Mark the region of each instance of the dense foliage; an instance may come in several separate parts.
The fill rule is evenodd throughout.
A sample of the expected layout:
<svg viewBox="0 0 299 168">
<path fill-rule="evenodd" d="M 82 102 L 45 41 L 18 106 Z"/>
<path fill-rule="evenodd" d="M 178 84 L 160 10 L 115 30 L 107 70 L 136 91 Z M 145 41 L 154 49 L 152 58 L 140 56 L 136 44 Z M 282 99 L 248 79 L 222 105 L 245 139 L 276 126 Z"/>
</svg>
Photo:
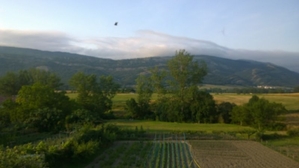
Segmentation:
<svg viewBox="0 0 299 168">
<path fill-rule="evenodd" d="M 217 113 L 216 104 L 211 95 L 206 92 L 199 91 L 198 86 L 202 81 L 207 72 L 207 68 L 205 62 L 198 63 L 197 61 L 193 61 L 193 57 L 189 53 L 184 50 L 179 50 L 176 54 L 168 63 L 168 71 L 160 70 L 157 67 L 151 70 L 149 74 L 140 75 L 136 81 L 136 90 L 138 95 L 137 102 L 133 99 L 128 100 L 126 104 L 127 110 L 131 113 L 133 118 L 140 119 L 144 118 L 165 121 L 211 123 L 217 121 Z M 151 97 L 153 92 L 158 93 L 158 98 L 155 102 L 151 103 Z"/>
<path fill-rule="evenodd" d="M 285 107 L 281 104 L 273 102 L 269 102 L 269 101 L 263 98 L 259 98 L 258 96 L 254 95 L 246 104 L 239 106 L 237 106 L 233 108 L 231 116 L 232 116 L 232 121 L 241 125 L 249 125 L 255 128 L 259 131 L 263 131 L 267 128 L 272 127 L 276 122 L 279 116 L 280 115 L 286 112 L 286 111 Z"/>
<path fill-rule="evenodd" d="M 85 125 L 78 130 L 74 134 L 63 137 L 60 137 L 42 140 L 35 143 L 29 143 L 22 145 L 17 145 L 12 148 L 0 146 L 0 167 L 7 168 L 31 167 L 33 168 L 56 167 L 64 167 L 64 165 L 74 164 L 77 163 L 81 164 L 87 161 L 96 154 L 97 154 L 99 150 L 104 149 L 115 140 L 118 139 L 123 138 L 125 134 L 140 135 L 144 132 L 133 130 L 123 130 L 116 126 L 107 124 L 109 125 L 101 125 L 97 127 L 94 127 L 90 125 Z"/>
<path fill-rule="evenodd" d="M 13 130 L 25 130 L 32 129 L 41 132 L 58 132 L 64 130 L 72 131 L 72 125 L 90 123 L 97 123 L 107 116 L 111 117 L 112 99 L 119 87 L 110 76 L 104 76 L 98 77 L 94 75 L 85 75 L 84 73 L 80 72 L 74 75 L 70 82 L 78 94 L 78 98 L 75 100 L 70 100 L 65 91 L 57 90 L 61 85 L 60 78 L 54 74 L 47 71 L 34 69 L 20 71 L 18 74 L 10 72 L 0 79 L 0 93 L 6 96 L 6 99 L 0 107 L 0 129 Z"/>
</svg>

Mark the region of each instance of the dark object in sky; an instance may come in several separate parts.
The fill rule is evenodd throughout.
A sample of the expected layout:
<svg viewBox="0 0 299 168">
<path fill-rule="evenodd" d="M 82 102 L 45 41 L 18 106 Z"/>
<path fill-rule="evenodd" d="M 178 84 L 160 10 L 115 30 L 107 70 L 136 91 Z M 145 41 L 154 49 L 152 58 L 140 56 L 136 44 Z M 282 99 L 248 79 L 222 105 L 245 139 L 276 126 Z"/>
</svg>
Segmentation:
<svg viewBox="0 0 299 168">
<path fill-rule="evenodd" d="M 114 22 L 116 23 L 113 25 L 117 26 L 118 22 Z"/>
</svg>

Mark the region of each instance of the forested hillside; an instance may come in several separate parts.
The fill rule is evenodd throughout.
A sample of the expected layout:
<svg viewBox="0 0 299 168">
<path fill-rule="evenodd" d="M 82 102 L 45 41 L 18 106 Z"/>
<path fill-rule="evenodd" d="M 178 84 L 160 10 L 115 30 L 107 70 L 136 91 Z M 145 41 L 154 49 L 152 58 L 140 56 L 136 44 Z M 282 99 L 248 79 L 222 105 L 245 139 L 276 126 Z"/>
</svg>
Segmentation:
<svg viewBox="0 0 299 168">
<path fill-rule="evenodd" d="M 29 49 L 9 47 L 0 47 L 0 76 L 2 76 L 9 71 L 15 71 L 33 68 L 45 69 L 54 72 L 61 77 L 63 83 L 68 84 L 70 77 L 78 71 L 82 71 L 89 74 L 104 75 L 110 75 L 114 77 L 115 81 L 124 86 L 135 84 L 135 80 L 140 73 L 145 73 L 151 68 L 157 66 L 160 68 L 165 68 L 168 60 L 172 58 L 171 56 L 167 57 L 157 57 L 133 59 L 116 60 L 99 58 L 76 54 L 59 52 L 52 52 Z M 205 61 L 208 67 L 208 74 L 204 79 L 204 83 L 222 85 L 231 85 L 254 86 L 259 85 L 282 86 L 295 86 L 299 84 L 299 74 L 282 67 L 269 63 L 265 63 L 249 60 L 234 60 L 211 56 L 200 55 L 194 56 L 194 60 Z"/>
</svg>

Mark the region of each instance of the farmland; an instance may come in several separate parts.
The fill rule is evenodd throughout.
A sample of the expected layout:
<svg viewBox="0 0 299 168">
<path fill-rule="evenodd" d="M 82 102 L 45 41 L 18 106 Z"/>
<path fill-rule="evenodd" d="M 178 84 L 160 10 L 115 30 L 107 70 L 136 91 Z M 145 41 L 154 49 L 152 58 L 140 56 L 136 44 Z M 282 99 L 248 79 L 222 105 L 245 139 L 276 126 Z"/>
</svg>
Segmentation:
<svg viewBox="0 0 299 168">
<path fill-rule="evenodd" d="M 155 134 L 153 141 L 120 141 L 116 142 L 114 146 L 108 149 L 104 152 L 91 163 L 86 167 L 128 167 L 132 168 L 136 167 L 151 168 L 162 168 L 166 167 L 169 168 L 184 167 L 188 167 L 192 168 L 197 166 L 192 156 L 190 146 L 189 144 L 185 142 L 185 138 L 184 134 L 176 135 L 178 134 Z"/>
<path fill-rule="evenodd" d="M 234 141 L 216 140 L 218 141 L 210 140 L 204 141 L 190 141 L 191 146 L 192 144 L 194 155 L 199 163 L 201 168 L 222 167 L 232 167 L 253 168 L 251 167 L 260 168 L 270 167 L 273 168 L 283 168 L 281 167 L 290 168 L 295 168 L 299 167 L 299 163 L 283 155 L 264 146 L 257 142 L 251 141 Z"/>
<path fill-rule="evenodd" d="M 109 148 L 97 157 L 88 167 L 183 167 L 195 167 L 197 162 L 201 168 L 208 167 L 290 167 L 298 167 L 299 155 L 298 156 L 299 142 L 298 137 L 291 137 L 286 135 L 286 131 L 274 132 L 276 131 L 268 131 L 265 133 L 271 137 L 261 142 L 249 141 L 247 140 L 249 133 L 254 130 L 250 127 L 241 126 L 230 124 L 207 124 L 166 122 L 141 120 L 119 119 L 107 121 L 110 123 L 115 124 L 121 128 L 133 130 L 137 127 L 142 126 L 145 131 L 153 136 L 155 133 L 162 134 L 173 134 L 185 132 L 188 133 L 187 141 L 179 139 L 156 138 L 152 136 L 146 141 L 116 141 L 113 146 Z M 282 103 L 291 112 L 295 112 L 299 111 L 299 93 L 289 93 L 287 94 L 257 94 L 262 97 L 272 102 Z M 230 102 L 239 105 L 247 102 L 253 96 L 250 94 L 226 94 L 213 94 L 214 99 L 217 103 L 226 102 Z M 126 113 L 124 108 L 126 100 L 137 97 L 137 94 L 117 94 L 113 99 L 113 111 L 116 116 L 125 117 Z M 298 125 L 298 113 L 289 113 L 284 115 L 286 119 L 286 124 L 294 125 Z M 199 135 L 194 138 L 188 135 L 193 133 Z M 75 98 L 77 94 L 71 94 L 70 97 Z M 156 97 L 154 93 L 152 101 L 155 101 Z M 255 135 L 251 135 L 250 139 L 255 139 Z M 180 159 L 180 163 L 176 162 Z"/>
<path fill-rule="evenodd" d="M 187 167 L 194 168 L 198 167 L 202 168 L 227 167 L 236 167 L 249 168 L 253 167 L 260 168 L 269 167 L 274 168 L 278 167 L 293 168 L 297 168 L 299 163 L 255 141 L 239 140 L 186 140 L 185 134 L 169 134 L 159 133 L 154 136 L 152 141 L 116 141 L 113 146 L 109 148 L 91 162 L 86 168 L 94 168 L 101 167 L 108 168 L 128 167 L 137 168 L 137 167 L 144 168 L 166 168 Z"/>
</svg>

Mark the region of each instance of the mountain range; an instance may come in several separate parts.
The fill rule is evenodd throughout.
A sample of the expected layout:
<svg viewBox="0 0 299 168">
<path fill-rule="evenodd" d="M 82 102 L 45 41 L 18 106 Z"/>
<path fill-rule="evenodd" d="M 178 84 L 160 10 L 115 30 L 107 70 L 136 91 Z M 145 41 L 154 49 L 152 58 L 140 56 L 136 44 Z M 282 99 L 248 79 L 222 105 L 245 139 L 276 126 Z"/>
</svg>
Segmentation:
<svg viewBox="0 0 299 168">
<path fill-rule="evenodd" d="M 151 68 L 157 66 L 162 69 L 167 67 L 167 61 L 171 59 L 171 56 L 165 57 L 156 57 L 116 60 L 99 58 L 90 56 L 61 52 L 53 52 L 22 48 L 0 46 L 0 76 L 4 76 L 7 71 L 15 71 L 33 68 L 38 68 L 52 71 L 61 77 L 63 83 L 67 84 L 70 77 L 78 71 L 82 71 L 89 74 L 104 75 L 110 75 L 114 77 L 115 81 L 124 86 L 134 85 L 136 77 L 141 73 L 147 72 Z M 290 70 L 286 68 L 269 63 L 260 62 L 252 60 L 235 60 L 205 55 L 195 55 L 193 59 L 199 61 L 205 61 L 208 67 L 208 74 L 204 79 L 204 84 L 227 85 L 252 86 L 262 85 L 273 86 L 293 87 L 299 85 L 299 73 Z"/>
</svg>

